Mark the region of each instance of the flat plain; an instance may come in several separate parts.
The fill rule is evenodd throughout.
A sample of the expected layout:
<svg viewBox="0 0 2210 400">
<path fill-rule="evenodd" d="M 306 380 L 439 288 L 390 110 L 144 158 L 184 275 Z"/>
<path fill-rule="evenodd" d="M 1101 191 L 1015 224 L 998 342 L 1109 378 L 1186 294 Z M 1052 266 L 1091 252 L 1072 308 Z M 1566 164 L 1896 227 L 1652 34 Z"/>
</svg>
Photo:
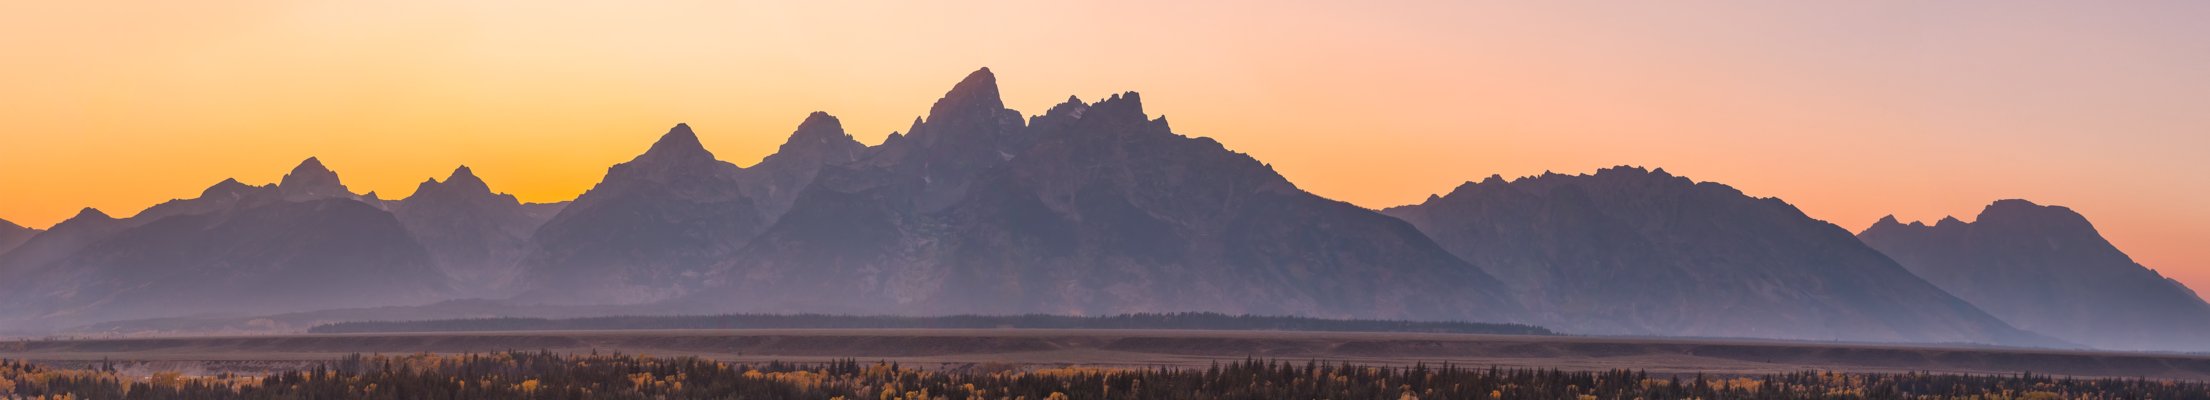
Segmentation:
<svg viewBox="0 0 2210 400">
<path fill-rule="evenodd" d="M 1949 347 L 1926 345 L 1744 341 L 1686 339 L 1395 333 L 1166 330 L 942 329 L 766 329 L 760 330 L 638 330 L 319 334 L 56 340 L 27 340 L 0 344 L 0 358 L 61 363 L 119 361 L 150 367 L 210 372 L 282 369 L 356 353 L 482 353 L 515 350 L 584 354 L 594 352 L 662 356 L 695 356 L 733 362 L 814 362 L 845 358 L 897 362 L 910 367 L 955 370 L 994 361 L 1032 366 L 1157 367 L 1204 367 L 1215 362 L 1251 358 L 1378 365 L 1441 364 L 1572 370 L 1636 369 L 1657 373 L 1732 376 L 1812 370 L 1850 372 L 1931 372 L 1989 374 L 2033 373 L 2066 376 L 2210 380 L 2210 356 L 2039 349 Z"/>
</svg>

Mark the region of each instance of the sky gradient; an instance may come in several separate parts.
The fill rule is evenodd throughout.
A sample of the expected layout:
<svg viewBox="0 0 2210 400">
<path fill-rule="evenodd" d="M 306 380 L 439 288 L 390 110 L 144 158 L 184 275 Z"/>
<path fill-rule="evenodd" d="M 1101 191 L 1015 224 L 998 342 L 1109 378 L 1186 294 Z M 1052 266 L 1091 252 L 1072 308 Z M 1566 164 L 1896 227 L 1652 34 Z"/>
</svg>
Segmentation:
<svg viewBox="0 0 2210 400">
<path fill-rule="evenodd" d="M 720 158 L 748 166 L 770 152 L 812 111 L 829 111 L 865 144 L 905 128 L 958 79 L 980 66 L 996 71 L 1008 106 L 1033 115 L 1073 94 L 1091 100 L 1122 91 L 1141 91 L 1152 115 L 1166 115 L 1180 134 L 1211 137 L 1271 164 L 1307 191 L 1373 208 L 1407 204 L 1493 174 L 1587 173 L 1611 165 L 1643 165 L 1780 199 L 1855 232 L 1884 215 L 1929 222 L 1951 214 L 1968 221 L 1994 199 L 2018 198 L 2074 208 L 2138 261 L 2199 289 L 2210 288 L 2210 156 L 2210 23 L 2210 2 L 1945 1 L 1423 2 L 774 2 L 350 1 L 52 2 L 0 0 L 0 154 L 0 218 L 43 229 L 89 206 L 123 217 L 166 199 L 192 197 L 223 178 L 269 184 L 306 156 L 321 157 L 355 191 L 402 199 L 421 181 L 467 164 L 496 189 L 538 202 L 572 199 L 677 122 L 688 122 Z"/>
</svg>

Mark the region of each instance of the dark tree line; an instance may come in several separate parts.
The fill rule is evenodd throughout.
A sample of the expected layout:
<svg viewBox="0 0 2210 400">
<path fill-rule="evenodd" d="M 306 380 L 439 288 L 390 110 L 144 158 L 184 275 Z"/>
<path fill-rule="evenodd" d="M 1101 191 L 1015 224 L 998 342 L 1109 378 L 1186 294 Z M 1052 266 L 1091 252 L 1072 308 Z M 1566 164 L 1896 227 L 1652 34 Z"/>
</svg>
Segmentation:
<svg viewBox="0 0 2210 400">
<path fill-rule="evenodd" d="M 905 328 L 961 329 L 1019 328 L 1040 329 L 1166 329 L 1456 333 L 1473 334 L 1555 335 L 1550 330 L 1538 326 L 1515 324 L 1351 319 L 1347 320 L 1283 316 L 1230 315 L 1215 313 L 1140 313 L 1105 316 L 1071 316 L 1034 314 L 1014 316 L 991 316 L 969 315 L 930 317 L 862 316 L 807 314 L 788 315 L 742 314 L 704 316 L 619 316 L 564 319 L 520 318 L 490 318 L 407 321 L 344 322 L 311 327 L 310 333 L 362 333 L 554 330 L 687 329 L 882 329 Z"/>
<path fill-rule="evenodd" d="M 2210 384 L 2132 379 L 2079 379 L 2027 374 L 2014 375 L 1789 373 L 1737 379 L 1656 378 L 1639 371 L 1573 372 L 1526 369 L 1471 368 L 1452 366 L 1375 367 L 1321 362 L 1241 361 L 1199 369 L 1115 369 L 1071 368 L 975 373 L 933 372 L 851 360 L 814 364 L 728 364 L 692 357 L 663 358 L 617 355 L 557 355 L 546 351 L 460 355 L 350 356 L 312 369 L 255 376 L 186 377 L 173 374 L 138 377 L 122 376 L 111 368 L 63 369 L 12 361 L 0 361 L 0 398 L 21 399 L 890 399 L 1422 399 L 1548 400 L 1911 399 L 2032 399 L 2210 399 Z"/>
</svg>

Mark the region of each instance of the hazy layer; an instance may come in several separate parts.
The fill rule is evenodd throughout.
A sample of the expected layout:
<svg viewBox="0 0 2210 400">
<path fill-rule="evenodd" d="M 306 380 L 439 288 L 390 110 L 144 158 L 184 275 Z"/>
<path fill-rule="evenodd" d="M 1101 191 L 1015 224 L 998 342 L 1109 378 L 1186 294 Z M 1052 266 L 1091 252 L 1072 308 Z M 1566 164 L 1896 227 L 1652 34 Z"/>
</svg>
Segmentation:
<svg viewBox="0 0 2210 400">
<path fill-rule="evenodd" d="M 771 152 L 810 111 L 830 111 L 867 144 L 908 126 L 941 92 L 941 82 L 985 65 L 1000 73 L 1007 105 L 1033 115 L 1073 94 L 1089 97 L 1139 90 L 1186 135 L 1217 137 L 1231 149 L 1250 153 L 1312 192 L 1375 208 L 1411 203 L 1478 177 L 1584 172 L 1619 164 L 1645 165 L 1781 198 L 1854 231 L 1891 212 L 1906 221 L 1971 215 L 1992 199 L 2021 198 L 2078 209 L 2135 259 L 2199 288 L 2209 287 L 2210 223 L 2208 165 L 2197 161 L 2210 142 L 2210 29 L 2207 3 L 1920 2 L 1623 4 L 1565 2 L 1476 4 L 1094 3 L 870 3 L 605 5 L 509 1 L 414 1 L 302 4 L 254 1 L 177 4 L 91 1 L 0 3 L 0 88 L 0 218 L 44 228 L 90 205 L 120 216 L 228 178 L 263 184 L 304 156 L 320 156 L 356 190 L 401 198 L 419 182 L 463 164 L 525 201 L 569 200 L 676 121 L 695 125 L 709 149 L 743 165 Z"/>
</svg>

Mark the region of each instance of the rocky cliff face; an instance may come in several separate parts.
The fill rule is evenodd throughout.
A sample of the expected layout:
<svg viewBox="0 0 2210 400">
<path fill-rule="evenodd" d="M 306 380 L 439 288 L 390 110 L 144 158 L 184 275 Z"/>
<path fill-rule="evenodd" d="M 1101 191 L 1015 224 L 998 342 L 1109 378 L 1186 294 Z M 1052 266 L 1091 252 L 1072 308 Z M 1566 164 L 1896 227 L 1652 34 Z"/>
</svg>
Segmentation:
<svg viewBox="0 0 2210 400">
<path fill-rule="evenodd" d="M 422 245 L 442 272 L 454 279 L 466 297 L 501 298 L 511 295 L 508 291 L 518 273 L 518 265 L 535 231 L 551 218 L 564 203 L 538 207 L 526 206 L 511 195 L 496 193 L 467 166 L 457 168 L 444 182 L 431 179 L 421 183 L 413 194 L 389 207 L 399 221 Z"/>
<path fill-rule="evenodd" d="M 703 148 L 688 125 L 677 125 L 641 156 L 610 168 L 604 179 L 539 228 L 521 266 L 522 301 L 555 304 L 630 304 L 666 300 L 695 290 L 710 265 L 728 257 L 762 229 L 767 221 L 752 198 L 746 196 L 737 175 L 742 168 L 719 160 Z"/>
<path fill-rule="evenodd" d="M 1541 316 L 1535 321 L 1561 331 L 1598 334 L 1665 335 L 1833 340 L 1996 343 L 2048 345 L 2056 342 L 2012 327 L 1923 280 L 1834 225 L 1811 218 L 1778 199 L 1749 197 L 1729 186 L 1622 166 L 1587 175 L 1548 174 L 1506 182 L 1500 176 L 1469 183 L 1422 203 L 1382 211 L 1410 222 L 1456 255 L 1499 276 Z"/>
<path fill-rule="evenodd" d="M 729 310 L 787 312 L 906 313 L 1032 313 L 1088 314 L 1193 310 L 1279 314 L 1509 321 L 1521 315 L 1495 279 L 1446 253 L 1407 224 L 1374 212 L 1303 192 L 1260 162 L 1207 139 L 1175 135 L 1163 119 L 1148 119 L 1135 92 L 1090 105 L 1073 99 L 1024 125 L 997 101 L 994 81 L 985 70 L 970 76 L 942 99 L 914 134 L 888 141 L 859 162 L 824 169 L 779 222 L 715 271 L 712 290 L 689 300 Z"/>
<path fill-rule="evenodd" d="M 1946 217 L 1932 226 L 1917 222 L 1902 224 L 1890 215 L 1858 235 L 1864 242 L 1890 256 L 1921 277 L 2015 326 L 2102 349 L 2210 351 L 2210 307 L 2194 291 L 2137 263 L 2103 238 L 2083 215 L 2062 206 L 2041 206 L 2024 200 L 2000 200 L 1986 207 L 1973 223 Z"/>
</svg>

